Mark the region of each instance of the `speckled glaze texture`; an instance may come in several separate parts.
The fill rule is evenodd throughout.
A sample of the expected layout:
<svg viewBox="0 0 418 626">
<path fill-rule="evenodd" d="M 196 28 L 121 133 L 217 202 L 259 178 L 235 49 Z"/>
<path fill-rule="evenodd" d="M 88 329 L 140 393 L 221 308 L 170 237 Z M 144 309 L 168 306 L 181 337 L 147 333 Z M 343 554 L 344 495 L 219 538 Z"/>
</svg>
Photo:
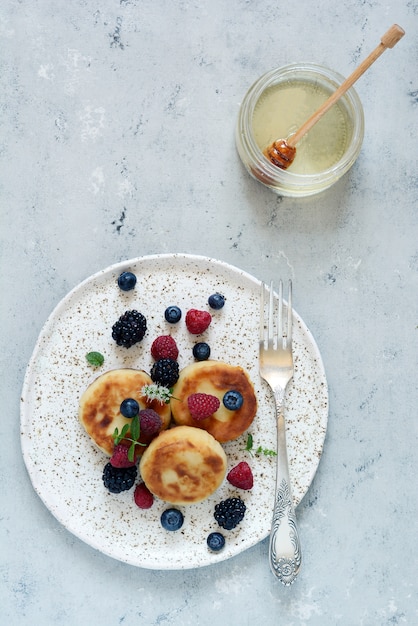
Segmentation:
<svg viewBox="0 0 418 626">
<path fill-rule="evenodd" d="M 51 512 L 72 532 L 94 547 L 113 557 L 138 566 L 160 569 L 194 568 L 224 560 L 254 545 L 270 533 L 274 495 L 275 459 L 245 452 L 247 434 L 252 433 L 255 448 L 275 449 L 276 431 L 274 404 L 270 391 L 261 380 L 258 371 L 258 332 L 260 281 L 246 273 L 225 263 L 205 257 L 175 254 L 149 256 L 114 265 L 84 281 L 64 298 L 51 315 L 40 335 L 27 371 L 22 396 L 22 450 L 34 487 Z M 102 483 L 102 473 L 107 457 L 96 448 L 78 421 L 78 402 L 83 391 L 99 374 L 111 369 L 126 367 L 150 371 L 153 362 L 150 352 L 152 341 L 161 334 L 172 334 L 179 347 L 179 366 L 183 367 L 194 361 L 191 349 L 198 339 L 189 333 L 184 322 L 185 313 L 191 308 L 210 310 L 212 325 L 198 338 L 209 342 L 212 358 L 244 367 L 254 385 L 258 403 L 257 416 L 246 434 L 224 445 L 230 470 L 240 460 L 247 460 L 253 468 L 255 487 L 246 493 L 232 487 L 226 480 L 212 496 L 201 503 L 180 508 L 186 518 L 180 532 L 170 533 L 162 528 L 159 517 L 168 504 L 157 499 L 150 511 L 139 510 L 133 502 L 133 490 L 116 495 L 108 493 Z M 287 398 L 288 449 L 294 502 L 298 504 L 308 489 L 321 457 L 328 419 L 328 390 L 323 364 L 315 342 L 303 321 L 295 312 L 294 345 L 295 373 Z M 217 554 L 211 553 L 205 544 L 208 533 L 220 529 L 213 517 L 214 505 L 224 498 L 241 496 L 247 506 L 246 518 L 235 530 L 227 533 L 226 548 Z M 137 309 L 147 317 L 147 337 L 131 348 L 118 347 L 111 337 L 111 326 L 127 309 Z M 139 279 L 134 290 L 124 293 L 117 285 L 117 278 L 125 269 L 133 272 Z M 173 303 L 179 306 L 184 314 L 178 324 L 168 324 L 164 318 L 165 308 Z M 208 306 L 208 296 L 218 291 L 226 297 L 226 305 L 216 312 Z M 101 368 L 91 368 L 84 355 L 93 350 L 103 354 L 105 361 Z"/>
</svg>

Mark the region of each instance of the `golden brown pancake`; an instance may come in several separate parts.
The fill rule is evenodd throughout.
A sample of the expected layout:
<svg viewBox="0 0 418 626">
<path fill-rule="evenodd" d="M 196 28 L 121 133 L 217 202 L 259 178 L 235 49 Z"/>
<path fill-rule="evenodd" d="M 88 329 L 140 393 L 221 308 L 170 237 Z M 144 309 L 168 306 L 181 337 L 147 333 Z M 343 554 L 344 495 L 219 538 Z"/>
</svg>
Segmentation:
<svg viewBox="0 0 418 626">
<path fill-rule="evenodd" d="M 257 408 L 257 402 L 253 386 L 246 372 L 240 366 L 233 366 L 221 361 L 207 360 L 190 364 L 180 371 L 179 379 L 173 389 L 173 396 L 179 400 L 171 399 L 172 416 L 178 425 L 187 425 L 206 430 L 222 443 L 235 439 L 243 433 L 251 424 L 256 414 Z M 220 407 L 213 415 L 200 421 L 194 420 L 189 411 L 187 403 L 187 397 L 195 393 L 204 393 L 214 395 L 220 399 Z M 233 411 L 226 408 L 222 402 L 224 394 L 230 390 L 239 391 L 243 397 L 243 403 L 240 409 Z"/>
<path fill-rule="evenodd" d="M 151 408 L 159 414 L 163 422 L 163 428 L 167 428 L 171 420 L 171 413 L 169 404 L 162 404 L 156 400 L 148 401 L 140 392 L 143 386 L 152 383 L 150 376 L 145 371 L 126 368 L 111 370 L 101 375 L 93 381 L 80 398 L 79 413 L 79 418 L 86 431 L 102 451 L 111 457 L 114 446 L 113 434 L 116 426 L 120 432 L 125 424 L 129 424 L 132 420 L 123 416 L 120 412 L 120 405 L 124 399 L 133 398 L 138 401 L 140 409 Z M 137 453 L 142 453 L 144 446 L 136 446 Z M 141 437 L 140 442 L 149 443 L 145 437 Z"/>
<path fill-rule="evenodd" d="M 147 487 L 154 495 L 167 502 L 178 505 L 185 505 L 200 502 L 212 494 L 221 484 L 225 477 L 227 466 L 227 457 L 222 447 L 217 440 L 204 430 L 187 426 L 178 426 L 160 433 L 150 444 L 143 454 L 140 463 L 140 473 Z"/>
</svg>

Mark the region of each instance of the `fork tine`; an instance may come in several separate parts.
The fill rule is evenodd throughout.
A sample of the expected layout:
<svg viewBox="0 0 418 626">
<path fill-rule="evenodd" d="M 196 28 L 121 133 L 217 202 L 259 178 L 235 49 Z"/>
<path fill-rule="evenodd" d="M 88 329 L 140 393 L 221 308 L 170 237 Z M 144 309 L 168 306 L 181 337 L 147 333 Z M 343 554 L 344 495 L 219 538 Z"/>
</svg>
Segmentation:
<svg viewBox="0 0 418 626">
<path fill-rule="evenodd" d="M 265 343 L 265 319 L 264 315 L 265 303 L 265 283 L 263 282 L 261 283 L 260 304 L 260 324 L 259 322 L 260 335 L 259 337 L 260 345 Z"/>
<path fill-rule="evenodd" d="M 289 282 L 288 289 L 289 287 L 288 295 L 287 328 L 287 346 L 290 346 L 292 343 L 292 333 L 293 335 L 292 326 L 292 282 L 290 279 Z"/>
<path fill-rule="evenodd" d="M 273 281 L 271 281 L 270 284 L 269 296 L 268 315 L 268 341 L 269 345 L 275 345 L 275 335 L 274 312 L 274 296 Z"/>
<path fill-rule="evenodd" d="M 284 346 L 291 346 L 292 340 L 292 281 L 288 280 L 288 293 L 286 326 L 284 323 L 283 308 L 283 281 L 279 279 L 279 291 L 278 308 L 275 316 L 274 291 L 274 285 L 272 280 L 268 286 L 263 282 L 261 283 L 260 302 L 260 335 L 259 339 L 265 348 L 270 347 L 278 348 L 280 341 Z"/>
<path fill-rule="evenodd" d="M 278 317 L 278 341 L 283 341 L 283 284 L 281 279 L 279 282 L 279 294 Z"/>
</svg>

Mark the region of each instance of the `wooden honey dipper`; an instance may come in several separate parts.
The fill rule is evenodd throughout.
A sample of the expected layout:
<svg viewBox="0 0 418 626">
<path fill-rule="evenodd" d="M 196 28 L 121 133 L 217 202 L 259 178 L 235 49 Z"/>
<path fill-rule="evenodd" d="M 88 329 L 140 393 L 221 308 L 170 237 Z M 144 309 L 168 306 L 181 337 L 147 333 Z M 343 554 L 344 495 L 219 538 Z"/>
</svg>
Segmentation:
<svg viewBox="0 0 418 626">
<path fill-rule="evenodd" d="M 381 42 L 369 55 L 340 86 L 296 132 L 287 139 L 279 139 L 275 141 L 262 152 L 272 164 L 282 169 L 287 169 L 293 162 L 296 155 L 296 145 L 301 139 L 323 116 L 347 91 L 377 59 L 387 48 L 393 48 L 400 39 L 404 36 L 405 32 L 399 25 L 395 24 L 381 37 Z"/>
</svg>

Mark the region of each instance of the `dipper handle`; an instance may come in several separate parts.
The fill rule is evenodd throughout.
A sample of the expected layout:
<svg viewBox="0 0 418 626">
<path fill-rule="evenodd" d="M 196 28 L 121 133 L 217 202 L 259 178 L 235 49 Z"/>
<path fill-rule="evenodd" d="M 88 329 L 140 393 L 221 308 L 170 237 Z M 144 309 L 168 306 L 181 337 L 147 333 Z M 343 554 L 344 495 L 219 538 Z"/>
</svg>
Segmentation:
<svg viewBox="0 0 418 626">
<path fill-rule="evenodd" d="M 381 42 L 368 56 L 321 106 L 298 130 L 295 134 L 288 138 L 285 143 L 294 148 L 300 140 L 319 120 L 345 93 L 365 72 L 378 58 L 387 48 L 393 48 L 404 35 L 405 31 L 395 23 L 388 30 L 381 38 Z"/>
</svg>

